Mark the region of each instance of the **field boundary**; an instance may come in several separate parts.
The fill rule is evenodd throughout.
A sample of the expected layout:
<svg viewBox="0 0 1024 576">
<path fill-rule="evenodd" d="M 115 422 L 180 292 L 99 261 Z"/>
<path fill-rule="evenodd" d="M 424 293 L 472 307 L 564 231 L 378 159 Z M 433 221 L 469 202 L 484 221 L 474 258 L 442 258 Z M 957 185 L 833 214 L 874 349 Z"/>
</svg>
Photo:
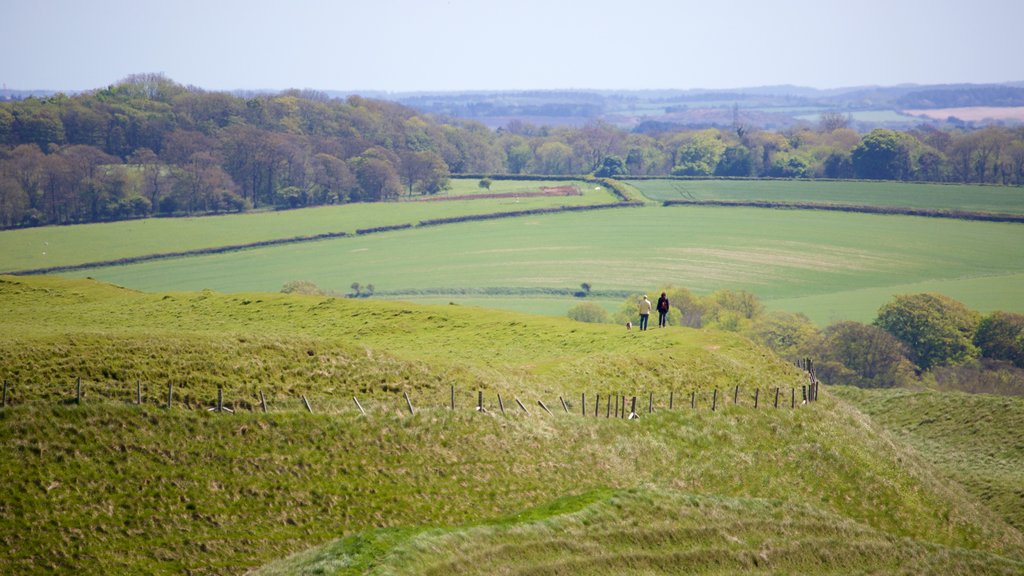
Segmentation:
<svg viewBox="0 0 1024 576">
<path fill-rule="evenodd" d="M 424 220 L 416 224 L 407 223 L 356 230 L 354 234 L 347 232 L 331 232 L 313 235 L 292 237 L 182 251 L 159 253 L 71 265 L 1 272 L 5 274 L 19 276 L 42 275 L 54 273 L 80 271 L 95 268 L 129 265 L 160 260 L 228 253 L 258 248 L 320 241 L 422 227 L 536 215 L 611 209 L 643 206 L 643 202 L 618 202 L 590 205 L 553 207 Z"/>
<path fill-rule="evenodd" d="M 935 209 L 925 209 L 905 207 L 885 207 L 865 205 L 831 204 L 804 202 L 756 201 L 723 200 L 667 200 L 662 202 L 662 206 L 703 206 L 726 207 L 744 207 L 799 210 L 813 210 L 882 215 L 895 215 L 991 222 L 1024 223 L 1024 215 L 1006 214 Z"/>
</svg>

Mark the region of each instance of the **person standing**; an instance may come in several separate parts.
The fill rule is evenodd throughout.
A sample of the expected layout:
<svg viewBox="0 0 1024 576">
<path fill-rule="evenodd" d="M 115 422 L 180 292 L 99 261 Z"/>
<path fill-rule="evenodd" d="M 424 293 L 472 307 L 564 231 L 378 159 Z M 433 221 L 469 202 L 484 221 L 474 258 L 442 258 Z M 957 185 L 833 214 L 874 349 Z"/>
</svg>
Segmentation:
<svg viewBox="0 0 1024 576">
<path fill-rule="evenodd" d="M 639 329 L 643 331 L 647 330 L 649 315 L 653 307 L 647 295 L 644 295 L 639 304 L 640 325 Z"/>
<path fill-rule="evenodd" d="M 661 329 L 667 326 L 667 316 L 669 309 L 669 301 L 665 292 L 662 292 L 657 304 L 657 310 L 659 314 L 659 320 L 658 325 Z"/>
</svg>

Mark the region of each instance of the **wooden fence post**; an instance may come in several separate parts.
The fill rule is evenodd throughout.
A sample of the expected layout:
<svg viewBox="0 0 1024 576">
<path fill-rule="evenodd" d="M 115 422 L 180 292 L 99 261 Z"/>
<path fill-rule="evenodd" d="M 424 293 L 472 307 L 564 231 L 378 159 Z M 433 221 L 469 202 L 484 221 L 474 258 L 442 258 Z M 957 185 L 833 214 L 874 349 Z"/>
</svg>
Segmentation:
<svg viewBox="0 0 1024 576">
<path fill-rule="evenodd" d="M 307 398 L 303 394 L 301 397 L 307 410 L 309 413 L 313 413 L 310 403 L 309 403 Z"/>
<path fill-rule="evenodd" d="M 712 410 L 713 412 L 716 411 L 717 403 L 717 387 L 714 391 L 713 397 Z"/>
<path fill-rule="evenodd" d="M 691 391 L 691 409 L 695 409 L 695 391 Z"/>
<path fill-rule="evenodd" d="M 638 415 L 636 413 L 636 396 L 633 396 L 632 399 L 630 414 L 628 418 L 629 419 L 637 419 Z"/>
<path fill-rule="evenodd" d="M 166 408 L 169 409 L 172 407 L 172 401 L 173 395 L 172 388 L 173 384 L 169 382 L 168 384 L 168 388 L 167 403 Z"/>
<path fill-rule="evenodd" d="M 777 387 L 774 402 L 774 408 L 778 409 L 778 402 L 780 393 L 780 389 L 781 388 Z"/>
<path fill-rule="evenodd" d="M 357 398 L 354 395 L 353 399 L 357 407 L 363 416 L 367 416 L 363 408 Z M 261 398 L 262 396 L 262 390 L 261 392 Z"/>
<path fill-rule="evenodd" d="M 582 415 L 586 417 L 586 397 L 585 392 L 582 392 L 581 397 L 581 405 Z"/>
<path fill-rule="evenodd" d="M 808 400 L 807 386 L 803 384 L 802 389 L 802 404 L 807 404 Z"/>
<path fill-rule="evenodd" d="M 217 412 L 223 412 L 223 401 L 222 386 L 218 384 L 217 391 Z"/>
<path fill-rule="evenodd" d="M 759 388 L 755 388 L 755 409 L 757 409 L 759 405 Z"/>
<path fill-rule="evenodd" d="M 736 385 L 734 395 L 734 404 L 735 406 L 738 402 L 739 385 Z"/>
<path fill-rule="evenodd" d="M 407 405 L 411 415 L 414 415 L 415 413 L 411 400 L 407 392 L 403 392 L 404 395 L 407 402 Z"/>
<path fill-rule="evenodd" d="M 451 387 L 451 399 L 450 408 L 451 410 L 455 410 L 455 388 L 453 384 Z"/>
<path fill-rule="evenodd" d="M 498 391 L 497 396 L 498 400 L 500 409 L 503 415 L 505 414 L 505 411 L 502 399 L 500 393 Z"/>
<path fill-rule="evenodd" d="M 559 399 L 560 401 L 562 406 L 565 413 L 569 413 L 569 411 L 565 402 L 562 396 L 560 394 Z"/>
<path fill-rule="evenodd" d="M 611 415 L 611 405 L 612 399 L 611 394 L 609 394 L 607 399 L 606 406 L 606 419 L 609 419 Z"/>
<path fill-rule="evenodd" d="M 598 417 L 599 413 L 600 395 L 601 394 L 597 394 L 596 396 L 595 403 L 595 418 Z"/>
<path fill-rule="evenodd" d="M 615 412 L 614 414 L 615 418 L 619 418 L 620 403 L 619 402 L 619 396 L 617 393 L 615 396 Z M 609 400 L 611 399 L 609 396 Z"/>
<path fill-rule="evenodd" d="M 538 403 L 542 409 L 550 415 L 554 415 L 551 412 L 542 401 L 538 399 Z"/>
<path fill-rule="evenodd" d="M 262 390 L 259 391 L 260 399 L 261 409 L 264 414 L 268 413 L 267 412 L 267 409 L 266 402 L 264 394 Z"/>
<path fill-rule="evenodd" d="M 673 408 L 673 403 L 674 391 L 670 390 L 670 395 L 669 408 L 670 412 Z"/>
<path fill-rule="evenodd" d="M 82 389 L 81 384 L 81 379 L 79 376 L 76 381 L 76 404 L 81 404 Z"/>
<path fill-rule="evenodd" d="M 483 394 L 481 389 L 479 392 L 478 390 L 478 405 L 476 409 L 479 412 L 486 412 L 483 406 Z M 454 407 L 454 402 L 453 405 Z"/>
<path fill-rule="evenodd" d="M 526 414 L 529 415 L 529 413 L 527 409 L 520 400 L 516 397 L 513 397 L 515 401 Z"/>
<path fill-rule="evenodd" d="M 142 401 L 141 384 L 141 380 L 137 380 L 136 401 L 136 405 L 141 405 Z"/>
<path fill-rule="evenodd" d="M 653 413 L 653 392 L 650 392 L 649 401 L 649 408 L 648 412 L 649 414 Z"/>
<path fill-rule="evenodd" d="M 795 408 L 795 388 L 791 387 L 791 409 Z"/>
</svg>

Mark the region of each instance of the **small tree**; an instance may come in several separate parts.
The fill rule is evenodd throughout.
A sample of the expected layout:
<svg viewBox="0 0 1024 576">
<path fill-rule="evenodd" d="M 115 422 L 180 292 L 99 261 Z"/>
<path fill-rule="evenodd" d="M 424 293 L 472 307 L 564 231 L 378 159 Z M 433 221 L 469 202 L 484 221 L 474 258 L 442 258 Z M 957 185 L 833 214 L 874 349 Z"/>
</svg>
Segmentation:
<svg viewBox="0 0 1024 576">
<path fill-rule="evenodd" d="M 589 296 L 591 291 L 591 287 L 590 283 L 585 282 L 580 284 L 581 288 L 584 297 Z"/>
<path fill-rule="evenodd" d="M 353 296 L 358 297 L 361 295 L 361 290 L 362 288 L 359 282 L 353 282 L 350 286 L 353 292 L 352 293 Z"/>
<path fill-rule="evenodd" d="M 493 181 L 489 178 L 484 178 L 479 181 L 478 186 L 479 188 L 488 190 L 489 192 L 492 182 Z"/>
</svg>

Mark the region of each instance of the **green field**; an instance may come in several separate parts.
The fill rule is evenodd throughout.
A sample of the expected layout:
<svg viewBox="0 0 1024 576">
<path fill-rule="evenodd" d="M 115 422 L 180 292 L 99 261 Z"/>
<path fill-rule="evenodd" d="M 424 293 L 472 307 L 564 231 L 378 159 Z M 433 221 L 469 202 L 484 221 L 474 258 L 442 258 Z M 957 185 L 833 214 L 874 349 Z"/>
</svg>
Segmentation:
<svg viewBox="0 0 1024 576">
<path fill-rule="evenodd" d="M 252 243 L 269 240 L 338 232 L 354 233 L 359 229 L 419 222 L 420 220 L 563 206 L 574 206 L 613 202 L 617 199 L 607 191 L 579 181 L 493 181 L 491 192 L 539 191 L 542 186 L 578 185 L 585 194 L 578 196 L 537 197 L 372 204 L 351 204 L 295 210 L 192 218 L 150 219 L 110 223 L 0 231 L 0 272 L 5 272 L 72 265 L 147 255 Z M 455 179 L 451 191 L 443 192 L 438 197 L 470 197 L 482 193 L 475 180 Z"/>
<path fill-rule="evenodd" d="M 10 383 L 8 406 L 0 410 L 0 539 L 0 574 L 240 573 L 268 564 L 266 573 L 570 573 L 661 574 L 689 572 L 1015 574 L 1024 570 L 1024 536 L 1007 522 L 1017 517 L 952 480 L 946 470 L 825 389 L 819 402 L 795 407 L 752 406 L 754 388 L 799 386 L 807 378 L 794 367 L 733 333 L 675 327 L 643 333 L 610 326 L 479 309 L 277 294 L 141 293 L 85 280 L 1 277 L 0 287 L 0 378 Z M 656 397 L 656 411 L 634 420 L 579 415 L 577 397 L 582 391 Z M 1007 471 L 1020 470 L 1019 450 L 988 450 L 982 442 L 956 442 L 955 425 L 938 436 L 967 460 L 980 453 L 1001 459 Z M 235 414 L 208 413 L 219 384 Z M 1009 446 L 1019 446 L 1020 426 L 1000 425 Z M 174 408 L 162 408 L 166 383 L 174 384 Z M 255 404 L 260 390 L 266 392 L 271 410 L 263 415 Z M 487 413 L 473 411 L 477 389 L 485 392 Z M 76 377 L 83 378 L 83 402 L 73 402 Z M 137 380 L 144 386 L 143 405 L 132 405 Z M 457 410 L 447 408 L 451 384 L 457 387 Z M 531 414 L 514 409 L 510 397 L 525 400 Z M 687 391 L 699 394 L 696 411 L 686 404 Z M 723 392 L 739 384 L 739 405 Z M 712 413 L 709 398 L 717 388 L 721 405 Z M 406 411 L 404 392 L 418 407 L 415 416 Z M 359 414 L 351 397 L 362 398 L 368 415 Z M 496 393 L 505 394 L 507 414 L 497 407 Z M 309 397 L 315 413 L 306 413 L 299 395 Z M 551 415 L 538 409 L 538 399 L 555 409 Z M 560 411 L 559 394 L 568 400 L 570 412 Z M 676 392 L 676 407 L 667 410 L 669 392 Z"/>
<path fill-rule="evenodd" d="M 547 288 L 576 289 L 585 281 L 597 289 L 651 291 L 662 285 L 682 285 L 701 294 L 725 288 L 752 290 L 772 308 L 803 312 L 821 324 L 840 319 L 868 320 L 896 293 L 942 290 L 978 310 L 1024 311 L 1024 225 L 928 218 L 745 208 L 669 207 L 650 206 L 585 213 L 556 214 L 396 231 L 374 235 L 82 271 L 78 274 L 141 290 L 277 291 L 289 280 L 311 280 L 322 288 L 345 293 L 352 282 L 370 283 L 393 298 L 444 303 L 461 302 L 547 313 L 563 312 L 579 300 L 571 297 L 557 298 L 536 294 Z M 509 287 L 508 295 L 492 297 L 460 296 L 455 289 Z M 422 293 L 425 289 L 452 289 L 452 296 Z"/>
<path fill-rule="evenodd" d="M 1019 214 L 1024 214 L 1024 188 L 974 185 L 844 181 L 771 180 L 637 180 L 628 182 L 653 200 L 722 200 L 745 201 L 755 200 L 898 207 Z"/>
</svg>

